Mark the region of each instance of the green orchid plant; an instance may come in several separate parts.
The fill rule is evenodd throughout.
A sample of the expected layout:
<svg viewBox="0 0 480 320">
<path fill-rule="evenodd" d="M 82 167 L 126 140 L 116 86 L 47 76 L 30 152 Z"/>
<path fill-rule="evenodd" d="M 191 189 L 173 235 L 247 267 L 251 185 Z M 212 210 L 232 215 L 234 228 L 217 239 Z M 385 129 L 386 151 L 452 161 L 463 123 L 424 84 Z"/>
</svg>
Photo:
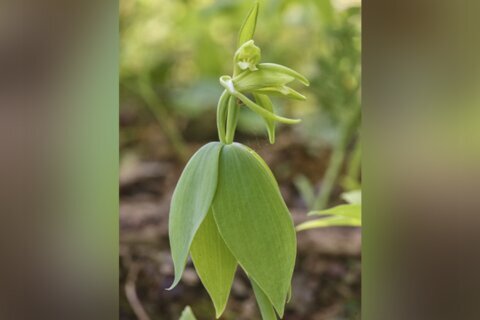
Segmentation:
<svg viewBox="0 0 480 320">
<path fill-rule="evenodd" d="M 220 76 L 220 83 L 225 89 L 220 97 L 217 108 L 217 128 L 220 141 L 208 143 L 196 152 L 186 166 L 178 182 L 171 201 L 169 228 L 170 243 L 175 272 L 174 287 L 179 283 L 189 255 L 201 281 L 212 299 L 218 319 L 224 312 L 235 273 L 238 266 L 246 273 L 251 282 L 263 319 L 277 319 L 277 315 L 283 317 L 285 305 L 290 296 L 296 253 L 296 236 L 292 218 L 279 190 L 278 184 L 269 168 L 259 155 L 245 145 L 233 142 L 240 108 L 245 106 L 264 118 L 270 142 L 274 144 L 276 122 L 294 124 L 301 120 L 285 118 L 275 114 L 270 95 L 278 95 L 296 99 L 306 98 L 286 85 L 297 79 L 305 85 L 309 84 L 307 79 L 292 69 L 272 63 L 261 63 L 261 52 L 252 39 L 255 30 L 259 6 L 257 2 L 249 13 L 240 30 L 237 50 L 234 56 L 233 76 Z"/>
</svg>

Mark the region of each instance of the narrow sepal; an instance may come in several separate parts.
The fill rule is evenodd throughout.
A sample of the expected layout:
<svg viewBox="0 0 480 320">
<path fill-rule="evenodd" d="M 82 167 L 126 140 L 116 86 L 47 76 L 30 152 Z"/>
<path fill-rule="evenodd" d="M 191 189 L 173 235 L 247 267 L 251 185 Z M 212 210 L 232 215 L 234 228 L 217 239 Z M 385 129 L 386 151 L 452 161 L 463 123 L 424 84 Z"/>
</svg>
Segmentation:
<svg viewBox="0 0 480 320">
<path fill-rule="evenodd" d="M 239 47 L 247 41 L 252 39 L 255 32 L 257 19 L 258 15 L 259 4 L 257 1 L 249 12 L 240 29 L 239 35 L 237 43 L 237 47 Z"/>
<path fill-rule="evenodd" d="M 259 70 L 264 70 L 273 71 L 286 74 L 298 80 L 303 84 L 306 86 L 309 86 L 309 80 L 304 76 L 296 71 L 285 66 L 273 63 L 261 63 L 257 66 Z"/>
<path fill-rule="evenodd" d="M 301 120 L 299 119 L 292 119 L 279 116 L 269 111 L 268 111 L 252 101 L 240 92 L 234 92 L 233 95 L 239 99 L 248 107 L 253 111 L 265 118 L 266 118 L 287 124 L 295 124 L 301 122 Z"/>
<path fill-rule="evenodd" d="M 253 95 L 257 104 L 265 109 L 270 112 L 274 113 L 273 105 L 269 97 L 266 95 L 261 94 L 253 93 Z M 268 138 L 269 136 L 269 141 L 272 145 L 275 141 L 275 129 L 276 125 L 275 121 L 266 117 L 263 117 L 267 128 Z"/>
</svg>

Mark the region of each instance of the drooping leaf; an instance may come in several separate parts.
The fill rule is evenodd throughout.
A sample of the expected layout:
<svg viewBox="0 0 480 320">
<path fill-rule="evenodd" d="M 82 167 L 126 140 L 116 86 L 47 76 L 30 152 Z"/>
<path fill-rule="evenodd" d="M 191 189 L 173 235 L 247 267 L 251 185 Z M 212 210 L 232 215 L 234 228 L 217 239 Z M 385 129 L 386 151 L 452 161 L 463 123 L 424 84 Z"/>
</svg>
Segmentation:
<svg viewBox="0 0 480 320">
<path fill-rule="evenodd" d="M 191 246 L 191 256 L 196 270 L 203 284 L 213 301 L 218 319 L 223 312 L 227 302 L 234 276 L 237 264 L 235 259 L 229 251 L 219 233 L 211 210 L 205 218 L 197 232 Z"/>
<path fill-rule="evenodd" d="M 183 311 L 179 319 L 180 320 L 196 320 L 196 318 L 193 313 L 190 307 L 188 305 Z"/>
<path fill-rule="evenodd" d="M 273 105 L 270 99 L 267 95 L 258 94 L 254 93 L 253 95 L 257 104 L 261 106 L 267 110 L 273 113 L 274 113 Z M 266 124 L 269 141 L 272 145 L 275 141 L 275 121 L 265 117 L 263 117 L 264 120 Z"/>
<path fill-rule="evenodd" d="M 272 304 L 268 298 L 262 290 L 255 282 L 253 279 L 250 279 L 254 292 L 260 311 L 262 318 L 262 320 L 276 320 L 278 319 Z"/>
<path fill-rule="evenodd" d="M 198 229 L 208 212 L 215 194 L 217 184 L 219 155 L 223 144 L 216 142 L 211 142 L 200 149 L 196 153 L 189 161 L 182 174 L 175 189 L 172 199 L 170 208 L 169 229 L 169 237 L 171 249 L 175 270 L 175 279 L 170 289 L 176 286 L 180 280 L 189 254 L 191 244 Z"/>
<path fill-rule="evenodd" d="M 245 271 L 258 285 L 272 303 L 279 316 L 283 315 L 286 298 L 288 294 L 296 256 L 296 237 L 291 216 L 284 202 L 272 173 L 262 159 L 252 150 L 241 144 L 236 143 L 222 147 L 219 165 L 219 177 L 217 191 L 213 204 L 214 217 L 221 235 L 231 252 Z"/>
<path fill-rule="evenodd" d="M 258 14 L 259 4 L 257 1 L 249 12 L 240 29 L 237 45 L 237 49 L 239 47 L 247 41 L 252 39 L 255 31 Z"/>
</svg>

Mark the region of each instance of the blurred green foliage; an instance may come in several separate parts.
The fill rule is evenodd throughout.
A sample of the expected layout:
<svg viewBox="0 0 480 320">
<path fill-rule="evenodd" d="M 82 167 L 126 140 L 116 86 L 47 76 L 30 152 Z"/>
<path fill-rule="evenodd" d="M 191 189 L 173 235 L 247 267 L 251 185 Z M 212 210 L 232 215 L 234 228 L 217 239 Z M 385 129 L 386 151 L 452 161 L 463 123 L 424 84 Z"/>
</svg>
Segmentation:
<svg viewBox="0 0 480 320">
<path fill-rule="evenodd" d="M 232 61 L 238 29 L 252 1 L 212 0 L 122 0 L 120 8 L 121 50 L 121 87 L 123 94 L 138 95 L 138 83 L 146 81 L 153 89 L 170 116 L 178 122 L 178 129 L 183 131 L 185 125 L 207 113 L 213 114 L 222 89 L 218 82 L 218 77 L 223 74 L 231 74 Z M 359 106 L 360 44 L 360 12 L 358 1 L 302 0 L 265 0 L 260 2 L 262 8 L 255 40 L 262 49 L 263 61 L 275 61 L 299 71 L 310 79 L 313 85 L 307 91 L 308 102 L 276 101 L 276 105 L 285 114 L 305 119 L 303 124 L 294 130 L 314 147 L 335 143 L 336 132 L 352 108 Z M 245 109 L 238 129 L 256 134 L 258 130 L 263 130 L 260 119 Z M 207 130 L 216 126 L 213 122 L 204 124 Z"/>
</svg>

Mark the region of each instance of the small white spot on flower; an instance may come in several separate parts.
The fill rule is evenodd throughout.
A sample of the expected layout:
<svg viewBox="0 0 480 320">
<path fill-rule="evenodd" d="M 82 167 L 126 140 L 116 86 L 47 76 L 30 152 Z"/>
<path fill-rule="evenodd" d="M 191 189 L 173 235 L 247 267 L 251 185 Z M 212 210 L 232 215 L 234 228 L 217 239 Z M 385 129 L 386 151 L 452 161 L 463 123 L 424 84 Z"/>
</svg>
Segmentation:
<svg viewBox="0 0 480 320">
<path fill-rule="evenodd" d="M 227 88 L 229 92 L 233 94 L 234 92 L 235 94 L 235 88 L 233 84 L 233 81 L 230 79 L 229 78 L 226 82 Z"/>
<path fill-rule="evenodd" d="M 239 61 L 238 63 L 238 67 L 239 65 L 240 69 L 245 70 L 250 67 L 250 63 L 248 62 L 243 61 Z"/>
</svg>

